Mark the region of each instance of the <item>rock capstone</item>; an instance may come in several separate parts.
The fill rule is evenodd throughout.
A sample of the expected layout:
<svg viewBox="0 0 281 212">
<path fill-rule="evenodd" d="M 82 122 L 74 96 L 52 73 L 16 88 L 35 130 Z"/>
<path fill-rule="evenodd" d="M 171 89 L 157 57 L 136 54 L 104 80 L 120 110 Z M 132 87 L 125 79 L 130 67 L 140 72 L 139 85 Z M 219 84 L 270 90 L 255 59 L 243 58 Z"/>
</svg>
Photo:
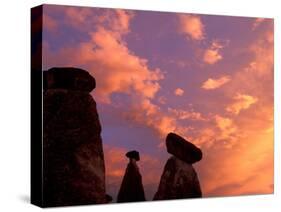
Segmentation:
<svg viewBox="0 0 281 212">
<path fill-rule="evenodd" d="M 187 163 L 192 164 L 201 160 L 202 158 L 202 151 L 197 147 L 193 144 L 186 140 L 180 136 L 174 133 L 169 133 L 166 138 L 166 145 L 168 153 L 169 153 L 186 162 Z"/>
<path fill-rule="evenodd" d="M 55 67 L 43 72 L 43 86 L 44 90 L 51 89 L 63 89 L 79 91 L 91 92 L 96 86 L 96 82 L 94 78 L 86 71 L 82 69 L 70 67 Z"/>
</svg>

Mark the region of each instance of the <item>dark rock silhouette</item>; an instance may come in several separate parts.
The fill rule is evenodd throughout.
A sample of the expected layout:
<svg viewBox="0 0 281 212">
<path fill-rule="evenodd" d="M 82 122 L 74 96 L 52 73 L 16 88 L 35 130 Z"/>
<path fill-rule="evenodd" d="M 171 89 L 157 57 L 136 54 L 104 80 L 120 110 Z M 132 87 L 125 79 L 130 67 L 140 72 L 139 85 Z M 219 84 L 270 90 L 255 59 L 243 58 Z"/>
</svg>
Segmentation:
<svg viewBox="0 0 281 212">
<path fill-rule="evenodd" d="M 187 141 L 181 137 L 173 133 L 169 133 L 166 139 L 166 146 L 168 152 L 174 155 L 168 159 L 164 168 L 157 191 L 153 199 L 156 200 L 182 199 L 187 198 L 195 198 L 202 197 L 202 194 L 198 177 L 196 172 L 192 165 L 192 164 L 202 159 L 202 154 L 201 150 L 194 145 Z"/>
<path fill-rule="evenodd" d="M 142 182 L 142 177 L 139 171 L 139 169 L 136 163 L 136 161 L 140 160 L 139 153 L 136 151 L 131 151 L 127 153 L 126 154 L 126 155 L 130 160 L 127 166 L 122 182 L 117 198 L 117 202 L 130 202 L 145 201 L 145 197 L 144 190 Z"/>
<path fill-rule="evenodd" d="M 167 136 L 166 141 L 166 145 L 168 153 L 169 153 L 186 162 L 187 163 L 192 164 L 202 159 L 202 151 L 193 144 L 187 141 L 178 135 L 174 133 L 169 133 Z"/>
<path fill-rule="evenodd" d="M 44 152 L 43 156 L 44 194 L 44 206 L 51 206 L 75 205 L 82 204 L 105 203 L 109 201 L 109 197 L 106 197 L 105 188 L 105 172 L 104 157 L 102 145 L 101 132 L 101 127 L 96 107 L 96 103 L 89 93 L 95 88 L 95 79 L 87 72 L 81 69 L 71 68 L 53 68 L 43 72 L 44 82 L 44 92 L 43 99 L 44 103 L 43 114 L 43 120 Z"/>
<path fill-rule="evenodd" d="M 135 151 L 131 151 L 126 153 L 126 157 L 128 157 L 130 159 L 135 159 L 137 161 L 141 160 L 140 159 L 139 152 L 138 152 L 134 150 Z"/>
</svg>

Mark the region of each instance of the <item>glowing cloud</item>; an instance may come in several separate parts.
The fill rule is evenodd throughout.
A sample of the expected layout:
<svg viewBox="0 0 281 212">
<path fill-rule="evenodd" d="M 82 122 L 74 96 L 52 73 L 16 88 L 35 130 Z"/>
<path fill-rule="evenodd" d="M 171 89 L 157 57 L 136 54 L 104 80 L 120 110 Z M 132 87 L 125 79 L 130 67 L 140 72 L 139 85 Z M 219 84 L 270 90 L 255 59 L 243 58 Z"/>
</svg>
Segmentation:
<svg viewBox="0 0 281 212">
<path fill-rule="evenodd" d="M 210 78 L 204 82 L 202 86 L 200 87 L 206 90 L 211 90 L 216 89 L 222 86 L 230 81 L 230 77 L 228 76 L 224 76 L 216 79 Z"/>
<path fill-rule="evenodd" d="M 258 99 L 254 97 L 249 95 L 241 94 L 238 93 L 233 99 L 235 100 L 235 102 L 227 107 L 226 110 L 227 111 L 234 114 L 238 115 L 239 114 L 241 110 L 245 110 L 249 108 L 251 105 L 255 104 L 258 100 Z"/>
<path fill-rule="evenodd" d="M 195 15 L 180 15 L 178 16 L 180 23 L 180 32 L 186 35 L 187 38 L 190 38 L 194 40 L 200 40 L 204 39 L 204 26 L 202 22 L 200 17 Z"/>
<path fill-rule="evenodd" d="M 111 24 L 108 29 L 100 25 L 97 26 L 97 30 L 89 33 L 91 39 L 87 42 L 80 43 L 76 46 L 67 48 L 63 48 L 57 53 L 52 52 L 46 48 L 44 49 L 46 57 L 45 58 L 50 65 L 55 64 L 60 64 L 62 60 L 64 63 L 60 65 L 69 66 L 76 66 L 78 64 L 90 71 L 99 83 L 99 87 L 94 91 L 99 101 L 106 103 L 110 103 L 112 94 L 120 92 L 130 94 L 135 94 L 140 96 L 140 98 L 153 98 L 154 96 L 160 88 L 158 81 L 164 78 L 159 69 L 151 70 L 147 65 L 147 60 L 139 57 L 130 51 L 121 37 L 129 31 L 129 21 L 133 16 L 132 14 L 119 10 L 113 11 L 107 16 L 101 19 Z M 78 22 L 85 19 L 87 13 L 85 12 L 77 16 Z M 111 22 L 107 21 L 110 17 L 114 20 Z M 68 15 L 70 10 L 66 10 Z M 69 57 L 69 61 L 65 59 Z"/>
<path fill-rule="evenodd" d="M 178 89 L 175 89 L 174 94 L 177 96 L 182 96 L 184 94 L 184 90 L 180 88 L 176 88 Z"/>
<path fill-rule="evenodd" d="M 203 57 L 203 61 L 206 63 L 211 65 L 216 63 L 221 60 L 222 60 L 223 57 L 222 56 L 220 52 L 220 48 L 221 49 L 224 47 L 221 44 L 216 41 L 213 41 L 211 45 L 208 49 L 205 50 Z"/>
</svg>

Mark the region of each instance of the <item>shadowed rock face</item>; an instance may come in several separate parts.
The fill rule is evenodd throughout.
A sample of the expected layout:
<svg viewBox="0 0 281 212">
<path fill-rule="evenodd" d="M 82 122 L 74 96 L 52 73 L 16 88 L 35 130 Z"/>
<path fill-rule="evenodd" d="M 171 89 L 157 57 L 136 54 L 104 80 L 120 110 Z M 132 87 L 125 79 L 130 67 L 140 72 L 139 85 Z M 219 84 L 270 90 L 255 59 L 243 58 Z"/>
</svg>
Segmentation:
<svg viewBox="0 0 281 212">
<path fill-rule="evenodd" d="M 130 202 L 145 201 L 145 197 L 144 190 L 142 182 L 142 177 L 139 171 L 139 169 L 136 163 L 136 157 L 139 161 L 139 153 L 136 151 L 131 151 L 126 154 L 127 157 L 131 159 L 127 166 L 119 192 L 117 198 L 117 202 Z M 128 157 L 131 156 L 133 157 Z"/>
<path fill-rule="evenodd" d="M 43 119 L 44 152 L 43 156 L 44 162 L 43 166 L 44 184 L 44 206 L 56 206 L 86 204 L 101 203 L 107 202 L 105 191 L 105 169 L 101 135 L 101 127 L 96 107 L 96 103 L 89 93 L 95 86 L 95 80 L 84 70 L 72 68 L 54 68 L 44 72 Z"/>
<path fill-rule="evenodd" d="M 199 181 L 195 170 L 191 164 L 194 163 L 202 159 L 202 154 L 201 150 L 191 143 L 187 141 L 181 137 L 173 133 L 169 133 L 166 139 L 166 144 L 168 152 L 174 155 L 167 161 L 162 174 L 159 185 L 158 189 L 154 197 L 154 200 L 165 200 L 174 199 L 193 198 L 202 197 L 202 194 Z"/>
</svg>

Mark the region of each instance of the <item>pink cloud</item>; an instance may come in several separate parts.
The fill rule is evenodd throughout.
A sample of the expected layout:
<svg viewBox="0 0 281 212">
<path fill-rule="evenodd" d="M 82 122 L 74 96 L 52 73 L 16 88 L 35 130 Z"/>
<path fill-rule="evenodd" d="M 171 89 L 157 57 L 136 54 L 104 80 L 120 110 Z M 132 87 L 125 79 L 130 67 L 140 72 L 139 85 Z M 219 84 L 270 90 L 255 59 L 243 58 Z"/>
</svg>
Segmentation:
<svg viewBox="0 0 281 212">
<path fill-rule="evenodd" d="M 206 63 L 211 65 L 216 63 L 221 60 L 222 60 L 222 57 L 223 59 L 221 52 L 220 54 L 220 49 L 224 48 L 223 47 L 222 44 L 218 43 L 220 42 L 214 41 L 213 41 L 211 45 L 208 49 L 205 50 L 203 57 L 203 61 Z"/>
<path fill-rule="evenodd" d="M 174 94 L 177 96 L 182 96 L 184 94 L 184 90 L 180 88 L 176 88 L 174 91 Z"/>
<path fill-rule="evenodd" d="M 186 15 L 182 14 L 178 16 L 179 20 L 180 28 L 180 32 L 185 35 L 186 35 L 187 38 L 190 38 L 194 40 L 203 40 L 204 38 L 204 26 L 201 20 L 200 16 L 192 15 Z"/>
<path fill-rule="evenodd" d="M 43 23 L 44 29 L 46 29 L 50 31 L 55 31 L 57 29 L 58 25 L 55 19 L 54 19 L 50 16 L 45 13 L 43 13 Z"/>
<path fill-rule="evenodd" d="M 62 65 L 75 65 L 79 64 L 84 67 L 86 67 L 99 83 L 99 85 L 95 91 L 95 94 L 99 101 L 109 103 L 110 101 L 111 94 L 118 92 L 137 95 L 141 98 L 153 98 L 160 88 L 158 81 L 164 78 L 159 69 L 150 69 L 147 65 L 147 60 L 139 57 L 130 51 L 121 36 L 129 32 L 129 20 L 134 16 L 131 14 L 117 9 L 114 16 L 110 12 L 110 16 L 103 19 L 108 20 L 109 17 L 114 17 L 110 29 L 99 26 L 97 31 L 90 32 L 91 39 L 87 42 L 81 43 L 77 46 L 65 48 L 56 53 L 54 52 L 46 52 L 49 48 L 45 48 L 45 62 L 51 66 L 60 63 L 61 57 L 64 62 Z M 86 9 L 83 13 L 77 16 L 78 22 L 88 16 L 88 13 Z M 73 10 L 68 9 L 67 12 L 68 13 Z M 66 62 L 65 58 L 70 58 Z"/>
<path fill-rule="evenodd" d="M 206 90 L 211 90 L 219 88 L 227 83 L 231 80 L 229 76 L 223 76 L 221 77 L 216 79 L 212 78 L 209 78 L 209 79 L 205 81 L 201 87 L 202 88 Z"/>
</svg>

